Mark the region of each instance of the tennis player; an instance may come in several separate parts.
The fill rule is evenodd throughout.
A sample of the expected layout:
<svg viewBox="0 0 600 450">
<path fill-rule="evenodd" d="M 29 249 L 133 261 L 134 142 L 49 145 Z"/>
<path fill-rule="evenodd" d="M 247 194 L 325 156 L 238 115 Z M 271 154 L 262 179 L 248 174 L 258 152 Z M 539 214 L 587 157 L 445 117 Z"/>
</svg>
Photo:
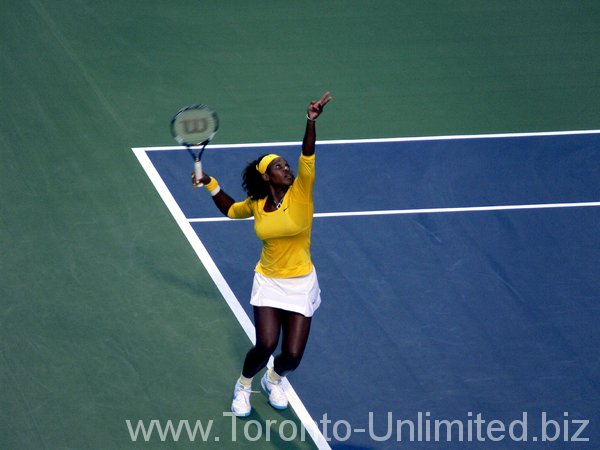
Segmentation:
<svg viewBox="0 0 600 450">
<path fill-rule="evenodd" d="M 260 259 L 256 265 L 250 302 L 253 306 L 254 320 L 256 331 L 256 344 L 247 352 L 241 374 L 235 385 L 231 410 L 236 416 L 245 417 L 251 413 L 250 397 L 253 379 L 267 364 L 270 356 L 276 351 L 281 334 L 282 338 L 281 352 L 275 356 L 273 369 L 266 370 L 260 384 L 269 397 L 269 404 L 276 409 L 287 409 L 288 401 L 281 384 L 282 378 L 298 367 L 307 343 L 312 317 L 321 302 L 317 275 L 311 259 L 310 246 L 313 211 L 313 188 L 315 177 L 315 164 L 316 120 L 332 97 L 327 91 L 320 100 L 311 102 L 308 107 L 306 126 L 296 178 L 285 159 L 275 154 L 264 155 L 249 164 L 244 170 L 242 184 L 248 195 L 244 201 L 237 202 L 221 189 L 216 179 L 206 174 L 199 181 L 192 175 L 194 186 L 202 183 L 210 193 L 218 209 L 225 215 L 233 219 L 255 217 L 254 229 L 257 236 L 263 243 Z"/>
</svg>

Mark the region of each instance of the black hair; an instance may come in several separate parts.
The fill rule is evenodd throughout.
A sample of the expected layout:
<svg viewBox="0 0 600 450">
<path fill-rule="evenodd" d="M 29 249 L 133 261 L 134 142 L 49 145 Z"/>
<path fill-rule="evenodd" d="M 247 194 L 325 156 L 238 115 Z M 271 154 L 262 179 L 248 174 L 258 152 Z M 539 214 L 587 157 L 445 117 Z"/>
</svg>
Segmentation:
<svg viewBox="0 0 600 450">
<path fill-rule="evenodd" d="M 268 182 L 266 182 L 256 168 L 260 161 L 265 155 L 261 155 L 258 159 L 248 163 L 242 173 L 242 186 L 248 195 L 253 200 L 258 200 L 267 197 L 269 193 Z"/>
</svg>

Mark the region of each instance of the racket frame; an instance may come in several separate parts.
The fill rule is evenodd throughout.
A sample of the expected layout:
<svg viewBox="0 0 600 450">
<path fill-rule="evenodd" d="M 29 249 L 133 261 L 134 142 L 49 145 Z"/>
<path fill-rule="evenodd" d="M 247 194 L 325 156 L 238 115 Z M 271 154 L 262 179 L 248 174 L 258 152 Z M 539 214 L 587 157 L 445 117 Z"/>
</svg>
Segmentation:
<svg viewBox="0 0 600 450">
<path fill-rule="evenodd" d="M 194 173 L 197 180 L 203 177 L 201 158 L 204 151 L 207 145 L 215 136 L 219 128 L 219 121 L 217 113 L 206 104 L 193 104 L 184 107 L 176 112 L 171 121 L 170 128 L 172 136 L 180 145 L 184 145 L 194 160 Z M 191 110 L 198 110 L 207 112 L 211 118 L 213 123 L 213 129 L 207 137 L 200 142 L 190 142 L 178 134 L 176 130 L 177 119 L 184 113 Z M 202 183 L 197 183 L 197 186 L 202 186 Z"/>
</svg>

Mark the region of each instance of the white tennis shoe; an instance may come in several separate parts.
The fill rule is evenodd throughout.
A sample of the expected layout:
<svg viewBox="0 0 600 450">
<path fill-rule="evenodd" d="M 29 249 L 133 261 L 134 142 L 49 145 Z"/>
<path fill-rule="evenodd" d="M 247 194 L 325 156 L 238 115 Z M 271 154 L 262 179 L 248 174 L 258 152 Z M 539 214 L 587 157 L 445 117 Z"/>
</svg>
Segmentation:
<svg viewBox="0 0 600 450">
<path fill-rule="evenodd" d="M 231 407 L 231 411 L 235 416 L 240 417 L 248 417 L 251 412 L 250 396 L 252 392 L 251 387 L 244 386 L 237 381 L 234 388 L 233 399 Z"/>
<path fill-rule="evenodd" d="M 261 385 L 264 390 L 269 396 L 269 404 L 274 408 L 280 410 L 285 410 L 288 406 L 288 400 L 286 395 L 281 384 L 281 380 L 275 382 L 271 381 L 268 377 L 268 370 L 264 375 L 261 380 Z"/>
</svg>

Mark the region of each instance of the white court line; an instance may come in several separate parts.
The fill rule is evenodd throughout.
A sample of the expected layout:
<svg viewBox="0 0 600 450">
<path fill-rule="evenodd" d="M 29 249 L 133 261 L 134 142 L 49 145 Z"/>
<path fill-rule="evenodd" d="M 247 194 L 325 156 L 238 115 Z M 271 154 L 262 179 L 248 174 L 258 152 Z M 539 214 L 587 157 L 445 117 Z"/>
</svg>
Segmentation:
<svg viewBox="0 0 600 450">
<path fill-rule="evenodd" d="M 540 204 L 507 205 L 489 206 L 442 208 L 411 209 L 401 210 L 382 210 L 366 211 L 344 212 L 316 213 L 312 216 L 316 218 L 333 217 L 345 217 L 366 216 L 389 215 L 423 214 L 426 213 L 446 213 L 471 212 L 514 210 L 543 209 L 562 208 L 593 207 L 600 207 L 600 202 L 580 202 L 576 203 L 562 203 Z M 208 217 L 206 218 L 190 218 L 186 220 L 191 223 L 230 221 L 234 220 L 226 217 Z M 252 218 L 242 220 L 254 220 Z"/>
<path fill-rule="evenodd" d="M 576 131 L 558 131 L 515 133 L 484 134 L 466 135 L 456 135 L 436 136 L 389 138 L 363 139 L 339 140 L 329 140 L 317 141 L 317 145 L 345 144 L 368 143 L 403 142 L 431 141 L 446 140 L 475 139 L 493 139 L 504 138 L 527 137 L 562 136 L 593 134 L 600 134 L 600 130 L 580 130 Z M 296 142 L 281 142 L 259 143 L 229 144 L 211 144 L 210 149 L 225 149 L 238 148 L 277 147 L 302 145 L 300 141 Z M 179 146 L 161 146 L 157 147 L 147 147 L 133 148 L 134 152 L 138 150 L 149 151 L 174 151 L 185 150 L 187 147 Z"/>
<path fill-rule="evenodd" d="M 255 341 L 255 327 L 214 262 L 212 258 L 186 218 L 182 211 L 156 169 L 150 160 L 144 148 L 132 148 L 133 152 L 171 213 L 214 282 L 250 340 L 254 345 Z M 319 450 L 331 450 L 331 448 L 314 420 L 287 379 L 283 379 L 284 386 L 289 402 L 308 434 L 313 440 Z M 272 365 L 272 357 L 269 364 Z"/>
</svg>

